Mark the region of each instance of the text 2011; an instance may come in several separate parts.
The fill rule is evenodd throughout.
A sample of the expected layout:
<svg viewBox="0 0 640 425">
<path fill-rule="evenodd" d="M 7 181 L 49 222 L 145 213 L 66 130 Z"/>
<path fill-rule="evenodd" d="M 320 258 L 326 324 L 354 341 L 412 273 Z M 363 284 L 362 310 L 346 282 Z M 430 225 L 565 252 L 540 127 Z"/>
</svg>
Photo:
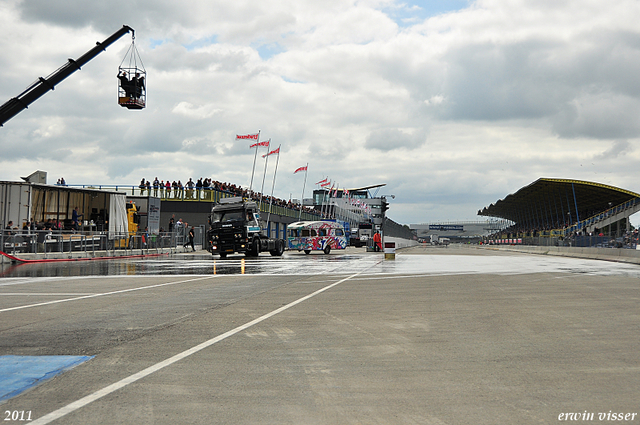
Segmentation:
<svg viewBox="0 0 640 425">
<path fill-rule="evenodd" d="M 32 420 L 31 415 L 32 411 L 26 411 L 22 410 L 22 411 L 17 410 L 11 411 L 8 410 L 4 412 L 5 417 L 4 418 L 5 421 L 30 421 Z"/>
</svg>

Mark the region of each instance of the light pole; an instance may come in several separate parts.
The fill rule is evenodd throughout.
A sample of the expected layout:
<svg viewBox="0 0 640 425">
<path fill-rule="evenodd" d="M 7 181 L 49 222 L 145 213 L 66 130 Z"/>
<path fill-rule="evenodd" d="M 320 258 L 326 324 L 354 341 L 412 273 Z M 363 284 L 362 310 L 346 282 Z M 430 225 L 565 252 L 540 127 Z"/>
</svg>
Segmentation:
<svg viewBox="0 0 640 425">
<path fill-rule="evenodd" d="M 570 211 L 567 212 L 568 216 L 567 229 L 570 229 L 571 227 L 571 215 Z M 570 233 L 569 235 L 565 235 L 565 239 L 569 238 L 569 246 L 571 246 L 572 245 L 571 240 L 572 235 Z"/>
<path fill-rule="evenodd" d="M 609 233 L 608 231 L 609 236 L 608 237 L 610 241 L 611 239 L 611 232 L 613 216 L 611 209 L 612 205 L 612 202 L 608 202 L 609 209 L 608 212 L 609 217 L 610 215 L 609 228 Z"/>
</svg>

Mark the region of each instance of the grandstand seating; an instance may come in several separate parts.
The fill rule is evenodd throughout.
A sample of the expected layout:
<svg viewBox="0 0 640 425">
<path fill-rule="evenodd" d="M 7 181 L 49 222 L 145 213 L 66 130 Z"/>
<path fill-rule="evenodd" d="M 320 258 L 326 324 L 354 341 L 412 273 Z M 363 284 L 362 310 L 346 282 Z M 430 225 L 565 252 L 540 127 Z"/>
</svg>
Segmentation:
<svg viewBox="0 0 640 425">
<path fill-rule="evenodd" d="M 569 227 L 565 231 L 565 236 L 581 230 L 592 232 L 597 228 L 601 228 L 618 221 L 640 211 L 640 198 L 637 197 L 630 200 L 579 222 Z"/>
</svg>

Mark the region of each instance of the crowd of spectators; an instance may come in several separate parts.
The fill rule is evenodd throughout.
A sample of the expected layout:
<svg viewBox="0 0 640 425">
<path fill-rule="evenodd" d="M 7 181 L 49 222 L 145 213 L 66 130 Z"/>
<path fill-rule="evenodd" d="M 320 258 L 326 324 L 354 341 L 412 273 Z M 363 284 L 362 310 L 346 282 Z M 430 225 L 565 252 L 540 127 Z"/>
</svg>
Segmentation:
<svg viewBox="0 0 640 425">
<path fill-rule="evenodd" d="M 300 211 L 301 205 L 288 200 L 288 201 L 267 195 L 263 195 L 259 192 L 250 191 L 246 188 L 231 183 L 218 181 L 208 178 L 199 178 L 195 183 L 191 178 L 184 184 L 179 180 L 159 180 L 156 176 L 153 181 L 143 178 L 139 185 L 140 195 L 151 195 L 165 199 L 195 199 L 210 200 L 212 191 L 217 191 L 225 193 L 229 195 L 241 197 L 266 204 L 288 208 L 293 210 Z M 328 214 L 322 214 L 311 207 L 302 206 L 303 212 L 315 213 L 320 215 L 327 216 Z"/>
<path fill-rule="evenodd" d="M 69 227 L 65 228 L 64 223 L 61 221 L 53 219 L 47 219 L 47 220 L 38 222 L 34 219 L 30 220 L 32 221 L 28 221 L 23 224 L 21 230 L 19 226 L 15 226 L 12 220 L 8 223 L 4 230 L 5 235 L 15 235 L 20 233 L 24 234 L 37 231 L 41 231 L 46 230 L 46 231 L 67 230 L 73 230 Z"/>
</svg>

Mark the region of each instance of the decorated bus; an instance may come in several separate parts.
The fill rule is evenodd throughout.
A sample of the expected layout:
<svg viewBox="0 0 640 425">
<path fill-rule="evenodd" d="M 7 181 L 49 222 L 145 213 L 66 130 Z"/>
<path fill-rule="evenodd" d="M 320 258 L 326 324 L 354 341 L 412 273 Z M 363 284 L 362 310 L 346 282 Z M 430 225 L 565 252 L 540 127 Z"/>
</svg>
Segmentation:
<svg viewBox="0 0 640 425">
<path fill-rule="evenodd" d="M 309 255 L 311 251 L 322 251 L 328 255 L 332 249 L 340 250 L 346 248 L 348 244 L 348 239 L 345 233 L 343 226 L 339 223 L 331 221 L 303 221 L 290 224 L 287 231 L 288 249 L 302 251 Z"/>
</svg>

